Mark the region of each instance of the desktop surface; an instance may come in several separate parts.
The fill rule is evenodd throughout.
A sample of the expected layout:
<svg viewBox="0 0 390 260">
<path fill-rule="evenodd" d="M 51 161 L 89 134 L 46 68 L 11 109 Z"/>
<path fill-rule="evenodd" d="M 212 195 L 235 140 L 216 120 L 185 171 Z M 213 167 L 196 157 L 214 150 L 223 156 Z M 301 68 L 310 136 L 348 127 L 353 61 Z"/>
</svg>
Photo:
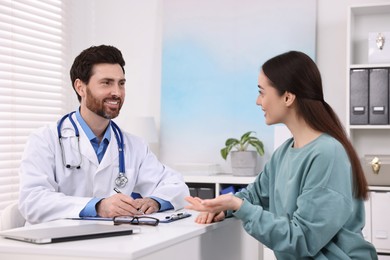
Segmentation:
<svg viewBox="0 0 390 260">
<path fill-rule="evenodd" d="M 139 226 L 140 232 L 135 234 L 124 236 L 102 238 L 43 245 L 37 245 L 0 238 L 0 259 L 27 259 L 31 260 L 36 259 L 108 259 L 137 259 L 143 260 L 164 259 L 168 259 L 172 260 L 185 258 L 189 260 L 212 259 L 222 259 L 218 257 L 225 256 L 225 260 L 232 259 L 241 259 L 241 238 L 239 234 L 242 229 L 240 221 L 232 218 L 217 223 L 206 225 L 197 224 L 193 221 L 198 213 L 193 212 L 191 217 L 170 223 L 162 223 L 155 227 L 151 226 Z M 103 223 L 111 226 L 113 222 L 105 221 L 81 220 L 59 220 L 22 228 L 23 229 L 31 229 L 39 227 L 64 226 L 84 225 L 88 223 Z"/>
</svg>

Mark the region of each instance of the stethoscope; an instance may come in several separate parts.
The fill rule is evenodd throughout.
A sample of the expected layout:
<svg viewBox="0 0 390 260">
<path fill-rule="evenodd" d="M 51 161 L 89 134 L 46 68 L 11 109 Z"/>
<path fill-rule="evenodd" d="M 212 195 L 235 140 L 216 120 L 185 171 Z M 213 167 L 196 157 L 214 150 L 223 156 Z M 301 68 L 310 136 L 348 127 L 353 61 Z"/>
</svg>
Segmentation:
<svg viewBox="0 0 390 260">
<path fill-rule="evenodd" d="M 71 112 L 71 113 L 64 115 L 58 123 L 57 128 L 58 136 L 62 154 L 62 159 L 64 167 L 69 168 L 74 168 L 79 169 L 81 168 L 82 158 L 80 148 L 80 142 L 79 131 L 77 126 L 72 117 L 75 111 Z M 62 125 L 66 118 L 68 118 L 72 125 L 74 129 L 75 133 L 75 137 L 77 140 L 77 145 L 78 153 L 79 157 L 76 163 L 71 163 L 67 162 L 66 155 L 64 148 L 61 131 Z M 115 180 L 115 185 L 119 188 L 124 188 L 128 182 L 128 178 L 125 175 L 124 145 L 123 135 L 120 129 L 114 121 L 110 121 L 118 145 L 119 159 L 119 172 L 117 177 Z"/>
</svg>

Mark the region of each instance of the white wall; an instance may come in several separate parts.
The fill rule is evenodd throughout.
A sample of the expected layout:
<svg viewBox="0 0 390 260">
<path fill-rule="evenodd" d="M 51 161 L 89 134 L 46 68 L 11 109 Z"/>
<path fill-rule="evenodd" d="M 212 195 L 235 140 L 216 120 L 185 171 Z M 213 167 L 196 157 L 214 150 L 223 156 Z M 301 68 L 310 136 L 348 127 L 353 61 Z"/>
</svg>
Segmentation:
<svg viewBox="0 0 390 260">
<path fill-rule="evenodd" d="M 69 11 L 73 21 L 70 44 L 72 48 L 71 60 L 83 49 L 93 44 L 105 43 L 115 45 L 121 49 L 126 59 L 127 94 L 126 103 L 119 119 L 123 120 L 130 116 L 154 116 L 159 130 L 160 120 L 161 56 L 162 1 L 156 0 L 141 1 L 133 0 L 114 0 L 110 1 L 100 0 L 70 0 L 73 4 Z M 339 116 L 342 122 L 345 122 L 346 114 L 346 80 L 347 12 L 347 6 L 354 5 L 381 3 L 390 3 L 390 0 L 317 0 L 317 62 L 322 74 L 325 98 Z M 71 110 L 77 102 L 73 90 L 69 87 L 71 91 L 70 96 Z"/>
<path fill-rule="evenodd" d="M 69 44 L 71 51 L 68 64 L 68 72 L 74 58 L 83 50 L 93 45 L 107 44 L 116 46 L 121 50 L 126 62 L 126 101 L 117 120 L 120 126 L 127 122 L 129 117 L 148 116 L 153 116 L 159 127 L 160 115 L 160 94 L 161 72 L 161 9 L 162 1 L 156 0 L 141 1 L 135 0 L 113 0 L 109 1 L 103 0 L 66 0 L 72 3 L 67 13 L 72 21 L 69 30 L 71 37 Z M 74 110 L 78 103 L 76 96 L 71 87 L 69 79 L 70 100 L 69 110 Z"/>
</svg>

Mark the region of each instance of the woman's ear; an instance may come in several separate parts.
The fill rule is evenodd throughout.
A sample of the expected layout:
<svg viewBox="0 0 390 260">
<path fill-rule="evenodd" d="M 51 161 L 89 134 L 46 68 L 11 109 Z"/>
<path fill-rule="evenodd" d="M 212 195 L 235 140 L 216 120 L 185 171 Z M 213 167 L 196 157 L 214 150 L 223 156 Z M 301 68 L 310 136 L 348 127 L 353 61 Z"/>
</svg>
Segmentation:
<svg viewBox="0 0 390 260">
<path fill-rule="evenodd" d="M 286 106 L 290 107 L 294 102 L 296 97 L 296 95 L 290 92 L 285 92 L 284 97 L 284 99 Z"/>
</svg>

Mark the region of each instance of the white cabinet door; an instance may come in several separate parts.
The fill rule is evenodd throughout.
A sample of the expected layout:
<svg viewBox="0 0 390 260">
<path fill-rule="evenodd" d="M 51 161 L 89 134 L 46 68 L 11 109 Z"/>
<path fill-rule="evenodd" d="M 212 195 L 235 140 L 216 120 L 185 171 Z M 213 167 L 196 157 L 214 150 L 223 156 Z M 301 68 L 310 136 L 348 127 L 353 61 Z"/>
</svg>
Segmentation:
<svg viewBox="0 0 390 260">
<path fill-rule="evenodd" d="M 263 252 L 263 260 L 276 260 L 276 258 L 272 250 L 268 248 L 265 246 L 264 245 Z"/>
<path fill-rule="evenodd" d="M 371 211 L 371 193 L 370 191 L 370 196 L 368 200 L 366 201 L 365 202 L 365 226 L 362 231 L 364 237 L 367 241 L 372 242 L 372 238 L 371 236 L 372 232 L 372 228 Z"/>
<path fill-rule="evenodd" d="M 376 192 L 371 192 L 371 201 L 372 237 L 372 242 L 376 248 L 378 252 L 390 252 L 390 192 L 378 192 L 374 191 Z"/>
</svg>

